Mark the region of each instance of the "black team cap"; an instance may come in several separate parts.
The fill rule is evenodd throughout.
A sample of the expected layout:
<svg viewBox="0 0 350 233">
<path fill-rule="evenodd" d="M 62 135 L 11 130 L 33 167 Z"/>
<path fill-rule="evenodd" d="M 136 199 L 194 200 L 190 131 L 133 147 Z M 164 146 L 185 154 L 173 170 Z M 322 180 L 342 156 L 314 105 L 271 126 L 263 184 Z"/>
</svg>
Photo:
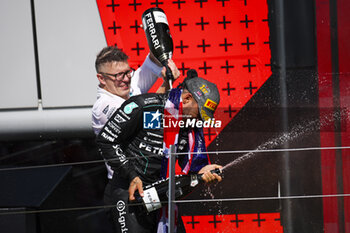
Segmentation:
<svg viewBox="0 0 350 233">
<path fill-rule="evenodd" d="M 187 76 L 183 84 L 185 89 L 187 89 L 192 95 L 198 104 L 199 110 L 200 115 L 203 121 L 210 120 L 208 119 L 214 118 L 214 113 L 220 101 L 220 95 L 217 86 L 213 83 L 209 81 L 199 77 L 197 73 L 194 69 L 190 69 L 187 73 Z"/>
</svg>

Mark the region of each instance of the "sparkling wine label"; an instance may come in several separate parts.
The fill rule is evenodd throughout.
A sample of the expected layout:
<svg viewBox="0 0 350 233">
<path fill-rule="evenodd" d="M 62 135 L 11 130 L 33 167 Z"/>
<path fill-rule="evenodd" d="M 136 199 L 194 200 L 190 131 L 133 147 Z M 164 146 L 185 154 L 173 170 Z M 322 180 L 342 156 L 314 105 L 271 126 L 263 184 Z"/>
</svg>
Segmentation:
<svg viewBox="0 0 350 233">
<path fill-rule="evenodd" d="M 146 190 L 144 190 L 144 194 L 143 201 L 145 205 L 148 212 L 154 211 L 155 210 L 161 208 L 162 205 L 161 205 L 159 197 L 157 192 L 155 188 L 156 187 L 153 187 Z"/>
<path fill-rule="evenodd" d="M 164 23 L 168 25 L 167 17 L 166 17 L 165 13 L 158 11 L 154 11 L 153 13 L 155 20 L 156 23 Z"/>
<path fill-rule="evenodd" d="M 199 182 L 196 175 L 191 175 L 191 181 L 190 185 L 191 187 L 195 187 Z"/>
</svg>

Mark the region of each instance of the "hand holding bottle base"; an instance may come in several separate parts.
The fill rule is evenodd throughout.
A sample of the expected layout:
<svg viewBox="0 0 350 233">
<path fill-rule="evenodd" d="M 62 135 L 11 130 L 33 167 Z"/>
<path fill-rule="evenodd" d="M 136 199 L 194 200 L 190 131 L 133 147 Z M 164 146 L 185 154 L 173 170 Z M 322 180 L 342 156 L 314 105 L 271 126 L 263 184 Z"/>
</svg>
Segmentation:
<svg viewBox="0 0 350 233">
<path fill-rule="evenodd" d="M 222 173 L 222 166 L 216 164 L 212 164 L 204 167 L 198 172 L 198 174 L 202 174 L 200 177 L 200 179 L 207 183 L 210 183 L 216 180 L 219 182 L 223 181 L 222 180 L 222 177 L 220 176 Z"/>
<path fill-rule="evenodd" d="M 139 196 L 143 197 L 144 196 L 143 189 L 143 185 L 142 181 L 139 177 L 135 177 L 130 183 L 128 193 L 129 191 L 129 200 L 134 202 L 135 198 L 134 194 L 136 190 L 138 191 L 139 195 Z"/>
</svg>

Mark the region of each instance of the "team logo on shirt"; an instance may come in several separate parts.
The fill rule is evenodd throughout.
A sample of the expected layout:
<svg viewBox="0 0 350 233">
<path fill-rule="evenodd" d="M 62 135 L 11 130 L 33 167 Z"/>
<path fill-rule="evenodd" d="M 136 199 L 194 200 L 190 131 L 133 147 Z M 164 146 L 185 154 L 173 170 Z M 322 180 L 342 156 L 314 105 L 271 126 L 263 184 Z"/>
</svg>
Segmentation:
<svg viewBox="0 0 350 233">
<path fill-rule="evenodd" d="M 130 103 L 125 106 L 123 111 L 127 114 L 130 114 L 133 110 L 133 109 L 138 107 L 138 105 L 134 102 L 132 102 Z"/>
<path fill-rule="evenodd" d="M 143 119 L 144 130 L 145 129 L 159 129 L 161 126 L 161 117 L 159 117 L 163 114 L 161 114 L 158 109 L 155 113 L 154 111 L 148 112 L 144 112 Z"/>
</svg>

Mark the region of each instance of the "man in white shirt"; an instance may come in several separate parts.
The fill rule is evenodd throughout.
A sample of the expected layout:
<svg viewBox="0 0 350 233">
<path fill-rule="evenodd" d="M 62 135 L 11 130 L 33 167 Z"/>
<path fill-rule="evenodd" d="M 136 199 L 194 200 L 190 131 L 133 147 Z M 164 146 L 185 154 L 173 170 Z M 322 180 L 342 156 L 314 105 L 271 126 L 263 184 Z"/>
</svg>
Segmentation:
<svg viewBox="0 0 350 233">
<path fill-rule="evenodd" d="M 95 66 L 99 83 L 97 91 L 97 99 L 92 108 L 92 126 L 96 135 L 98 134 L 115 110 L 119 108 L 123 102 L 129 98 L 130 96 L 145 93 L 151 88 L 158 78 L 162 76 L 165 80 L 165 67 L 162 67 L 159 61 L 151 54 L 147 56 L 143 64 L 136 71 L 129 66 L 128 61 L 128 56 L 121 50 L 114 46 L 107 46 L 100 51 L 96 58 Z M 172 72 L 175 79 L 179 77 L 180 73 L 175 64 L 172 60 L 169 60 L 168 65 Z M 164 81 L 163 85 L 156 91 L 159 93 L 165 92 L 169 88 L 168 81 Z M 106 163 L 108 174 L 108 178 L 111 179 L 114 173 Z"/>
</svg>

